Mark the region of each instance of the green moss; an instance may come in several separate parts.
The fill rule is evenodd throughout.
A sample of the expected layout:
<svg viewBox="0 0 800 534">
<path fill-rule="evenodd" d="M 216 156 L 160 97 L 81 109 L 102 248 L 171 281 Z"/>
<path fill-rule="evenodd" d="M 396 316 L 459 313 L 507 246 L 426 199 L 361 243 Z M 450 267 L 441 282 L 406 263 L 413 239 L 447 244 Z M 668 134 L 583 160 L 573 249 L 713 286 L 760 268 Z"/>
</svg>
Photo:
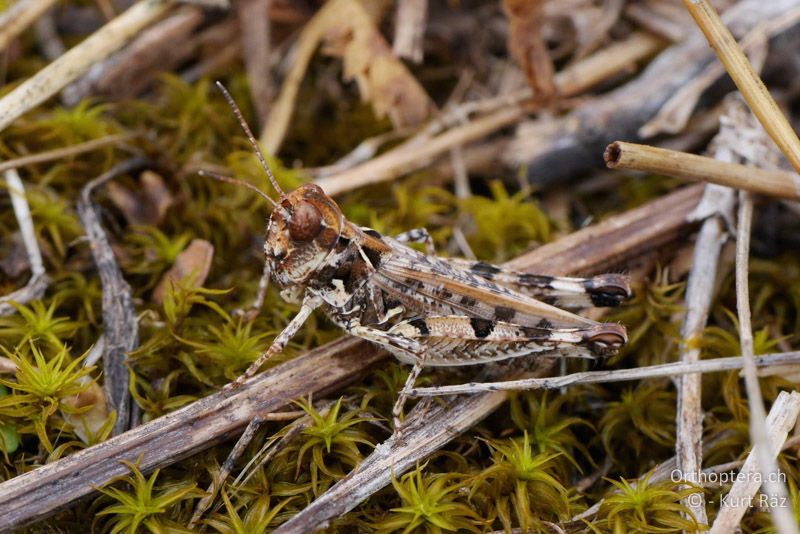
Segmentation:
<svg viewBox="0 0 800 534">
<path fill-rule="evenodd" d="M 643 382 L 634 389 L 624 389 L 619 400 L 608 402 L 599 423 L 601 435 L 607 454 L 620 461 L 625 458 L 630 458 L 637 464 L 660 447 L 662 454 L 675 444 L 675 410 L 676 396 L 674 392 L 665 390 L 663 384 Z"/>
<path fill-rule="evenodd" d="M 169 514 L 179 507 L 182 501 L 202 497 L 204 493 L 196 488 L 196 484 L 188 481 L 156 485 L 160 470 L 156 469 L 147 479 L 135 464 L 124 462 L 132 474 L 120 478 L 119 482 L 127 486 L 127 490 L 114 487 L 100 488 L 102 493 L 114 501 L 97 512 L 98 519 L 102 516 L 110 516 L 106 526 L 111 534 L 145 531 L 154 534 L 165 532 L 179 533 L 184 532 L 189 533 L 193 531 L 172 520 Z"/>
<path fill-rule="evenodd" d="M 601 519 L 592 525 L 594 532 L 624 533 L 632 531 L 646 533 L 695 532 L 705 530 L 696 520 L 689 509 L 680 502 L 686 496 L 703 491 L 695 488 L 676 489 L 674 482 L 651 483 L 649 474 L 642 480 L 634 484 L 623 479 L 610 481 L 617 491 L 607 497 L 601 507 L 599 514 Z"/>
<path fill-rule="evenodd" d="M 15 419 L 19 433 L 35 433 L 42 444 L 50 453 L 54 449 L 49 434 L 51 430 L 59 430 L 65 424 L 60 417 L 55 417 L 58 409 L 67 413 L 80 413 L 80 410 L 65 402 L 67 398 L 81 393 L 89 387 L 89 383 L 81 379 L 91 373 L 93 368 L 80 368 L 81 362 L 86 355 L 74 359 L 70 357 L 68 349 L 62 346 L 52 355 L 48 357 L 33 342 L 29 341 L 29 351 L 3 351 L 16 366 L 15 381 L 0 378 L 0 384 L 12 389 L 12 394 L 0 398 L 0 417 Z"/>
<path fill-rule="evenodd" d="M 20 445 L 20 436 L 15 424 L 11 423 L 4 423 L 0 422 L 0 446 L 7 463 L 9 459 L 8 455 L 14 453 Z M 6 386 L 0 385 L 0 399 L 9 395 L 9 391 Z"/>
<path fill-rule="evenodd" d="M 399 479 L 393 478 L 392 485 L 400 501 L 401 506 L 391 508 L 389 514 L 374 523 L 375 532 L 387 533 L 400 532 L 407 534 L 413 532 L 424 532 L 434 534 L 445 532 L 482 532 L 481 523 L 478 516 L 468 504 L 464 502 L 461 490 L 465 487 L 459 480 L 459 475 L 441 473 L 426 475 L 422 474 L 424 466 L 405 474 Z"/>
<path fill-rule="evenodd" d="M 567 495 L 566 489 L 556 476 L 558 470 L 556 460 L 559 454 L 539 453 L 531 442 L 528 433 L 524 432 L 521 438 L 502 440 L 487 440 L 492 456 L 492 464 L 474 476 L 471 485 L 472 495 L 479 491 L 488 502 L 491 511 L 490 520 L 497 518 L 506 530 L 518 525 L 524 530 L 538 530 L 544 527 L 544 521 L 556 521 L 569 518 L 570 504 Z"/>
<path fill-rule="evenodd" d="M 314 495 L 319 495 L 333 480 L 342 478 L 362 460 L 363 454 L 359 446 L 374 447 L 371 436 L 364 430 L 364 424 L 374 418 L 361 416 L 365 411 L 360 407 L 340 413 L 342 406 L 342 397 L 325 414 L 318 412 L 310 402 L 298 401 L 298 405 L 308 414 L 312 421 L 310 425 L 302 431 L 302 437 L 287 448 L 285 456 L 289 458 L 295 458 L 296 471 L 295 478 L 299 477 L 301 472 L 308 472 Z"/>
</svg>

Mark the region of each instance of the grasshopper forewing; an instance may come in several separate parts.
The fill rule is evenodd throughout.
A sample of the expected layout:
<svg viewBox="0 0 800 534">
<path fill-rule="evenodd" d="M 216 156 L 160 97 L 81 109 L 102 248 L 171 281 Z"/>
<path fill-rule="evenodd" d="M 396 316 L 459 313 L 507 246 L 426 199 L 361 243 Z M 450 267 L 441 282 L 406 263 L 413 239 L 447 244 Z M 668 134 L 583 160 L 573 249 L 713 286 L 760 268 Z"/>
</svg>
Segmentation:
<svg viewBox="0 0 800 534">
<path fill-rule="evenodd" d="M 232 386 L 236 386 L 256 373 L 268 358 L 282 350 L 316 307 L 321 309 L 344 331 L 384 347 L 401 361 L 414 365 L 393 410 L 396 427 L 406 395 L 424 366 L 459 366 L 486 363 L 537 354 L 600 358 L 616 353 L 627 341 L 626 329 L 621 325 L 594 321 L 563 309 L 615 305 L 632 295 L 626 275 L 609 274 L 588 278 L 566 278 L 511 272 L 487 263 L 448 259 L 421 253 L 406 245 L 410 242 L 431 242 L 426 231 L 417 229 L 393 238 L 349 222 L 333 199 L 315 184 L 305 184 L 287 195 L 278 187 L 250 131 L 228 93 L 220 86 L 243 126 L 279 196 L 269 217 L 265 244 L 266 262 L 257 302 L 261 302 L 270 276 L 282 289 L 284 299 L 302 304 L 300 310 L 264 353 Z"/>
</svg>

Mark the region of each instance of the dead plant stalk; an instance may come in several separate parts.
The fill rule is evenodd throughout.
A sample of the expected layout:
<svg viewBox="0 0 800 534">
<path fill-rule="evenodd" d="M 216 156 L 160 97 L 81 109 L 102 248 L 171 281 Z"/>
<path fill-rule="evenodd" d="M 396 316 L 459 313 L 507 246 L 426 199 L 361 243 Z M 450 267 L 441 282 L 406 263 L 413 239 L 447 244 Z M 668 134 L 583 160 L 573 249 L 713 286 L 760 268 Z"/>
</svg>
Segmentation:
<svg viewBox="0 0 800 534">
<path fill-rule="evenodd" d="M 56 3 L 55 0 L 22 0 L 10 6 L 6 12 L 0 14 L 0 52 L 5 51 L 11 42 L 30 26 L 39 17 L 53 5 Z"/>
<path fill-rule="evenodd" d="M 712 158 L 640 144 L 617 141 L 608 146 L 604 155 L 607 166 L 612 169 L 627 169 L 659 174 L 746 190 L 756 193 L 793 200 L 800 198 L 800 175 L 778 170 L 770 170 L 721 161 Z"/>
<path fill-rule="evenodd" d="M 462 394 L 478 392 L 527 390 L 534 389 L 558 389 L 579 384 L 591 384 L 641 380 L 653 378 L 675 377 L 695 374 L 721 372 L 744 368 L 744 360 L 742 356 L 687 362 L 677 362 L 638 368 L 580 372 L 556 377 L 522 379 L 509 381 L 461 384 L 452 386 L 428 387 L 411 389 L 410 396 L 423 397 Z M 756 357 L 754 364 L 758 368 L 800 363 L 800 351 L 762 355 Z"/>
<path fill-rule="evenodd" d="M 501 129 L 516 123 L 528 113 L 519 103 L 532 97 L 532 91 L 527 88 L 511 96 L 491 98 L 489 106 L 483 107 L 473 102 L 468 102 L 451 110 L 450 114 L 460 118 L 474 108 L 484 112 L 491 112 L 470 122 L 453 120 L 458 126 L 432 137 L 429 128 L 395 148 L 355 167 L 316 181 L 329 194 L 334 195 L 367 185 L 387 181 L 425 166 L 432 160 L 456 147 L 484 138 Z M 663 44 L 662 39 L 638 32 L 625 40 L 589 56 L 556 74 L 555 79 L 559 94 L 564 97 L 573 96 L 608 78 L 658 50 Z M 432 125 L 442 122 L 440 117 Z"/>
<path fill-rule="evenodd" d="M 144 28 L 168 11 L 172 5 L 171 0 L 141 0 L 126 11 L 102 27 L 90 36 L 0 99 L 0 132 L 25 113 L 48 99 L 83 74 L 92 66 L 120 48 Z"/>
<path fill-rule="evenodd" d="M 767 428 L 767 419 L 754 362 L 754 347 L 749 299 L 748 269 L 753 208 L 752 197 L 746 192 L 740 192 L 736 250 L 736 289 L 740 342 L 744 363 L 744 375 L 750 413 L 750 431 L 754 448 L 752 453 L 751 472 L 759 472 L 768 497 L 779 503 L 789 503 L 788 490 L 781 481 L 779 468 L 775 456 L 771 451 L 775 448 Z M 789 506 L 769 506 L 775 526 L 780 534 L 795 534 L 800 532 Z M 724 526 L 719 530 L 715 530 L 717 523 L 723 525 L 737 514 L 721 514 L 715 521 L 714 532 L 727 532 Z M 748 484 L 755 492 L 761 484 Z M 795 409 L 794 419 L 790 422 L 792 426 L 798 415 Z M 778 445 L 777 450 L 785 439 L 785 434 Z M 792 394 L 795 399 L 799 397 L 796 392 Z"/>
<path fill-rule="evenodd" d="M 800 173 L 800 140 L 763 83 L 750 64 L 746 56 L 731 33 L 722 21 L 718 13 L 708 0 L 684 0 L 684 4 L 707 39 L 759 121 L 784 154 L 796 171 Z"/>
</svg>

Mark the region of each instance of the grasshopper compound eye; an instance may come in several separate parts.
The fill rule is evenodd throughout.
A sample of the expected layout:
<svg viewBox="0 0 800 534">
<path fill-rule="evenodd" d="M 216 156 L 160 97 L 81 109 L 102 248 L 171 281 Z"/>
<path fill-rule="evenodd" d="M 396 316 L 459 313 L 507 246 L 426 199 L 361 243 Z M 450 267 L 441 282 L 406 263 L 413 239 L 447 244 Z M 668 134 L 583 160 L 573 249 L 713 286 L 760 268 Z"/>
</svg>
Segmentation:
<svg viewBox="0 0 800 534">
<path fill-rule="evenodd" d="M 318 209 L 310 202 L 299 202 L 292 211 L 288 226 L 291 239 L 296 242 L 308 242 L 315 238 L 319 233 L 322 228 L 322 215 Z"/>
</svg>

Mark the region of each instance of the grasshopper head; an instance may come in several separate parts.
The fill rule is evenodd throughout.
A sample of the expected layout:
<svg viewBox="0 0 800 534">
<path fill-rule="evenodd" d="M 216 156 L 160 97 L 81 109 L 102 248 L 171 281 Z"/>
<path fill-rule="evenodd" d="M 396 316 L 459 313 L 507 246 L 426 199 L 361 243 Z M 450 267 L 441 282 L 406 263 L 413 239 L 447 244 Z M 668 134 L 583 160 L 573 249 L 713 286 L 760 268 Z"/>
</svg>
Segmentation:
<svg viewBox="0 0 800 534">
<path fill-rule="evenodd" d="M 345 219 L 338 205 L 316 184 L 304 184 L 294 191 L 282 197 L 273 210 L 270 217 L 266 235 L 265 252 L 275 280 L 283 286 L 303 284 L 320 268 L 324 265 L 326 259 L 335 247 L 345 225 Z"/>
<path fill-rule="evenodd" d="M 204 175 L 245 186 L 257 192 L 274 206 L 267 228 L 265 251 L 273 278 L 284 287 L 295 287 L 304 285 L 317 270 L 322 267 L 329 255 L 333 251 L 346 224 L 344 217 L 338 205 L 316 184 L 305 184 L 287 195 L 283 191 L 269 167 L 256 139 L 231 95 L 221 83 L 217 84 L 240 123 L 259 161 L 280 198 L 277 203 L 270 197 L 251 184 L 211 172 L 203 172 Z"/>
</svg>

